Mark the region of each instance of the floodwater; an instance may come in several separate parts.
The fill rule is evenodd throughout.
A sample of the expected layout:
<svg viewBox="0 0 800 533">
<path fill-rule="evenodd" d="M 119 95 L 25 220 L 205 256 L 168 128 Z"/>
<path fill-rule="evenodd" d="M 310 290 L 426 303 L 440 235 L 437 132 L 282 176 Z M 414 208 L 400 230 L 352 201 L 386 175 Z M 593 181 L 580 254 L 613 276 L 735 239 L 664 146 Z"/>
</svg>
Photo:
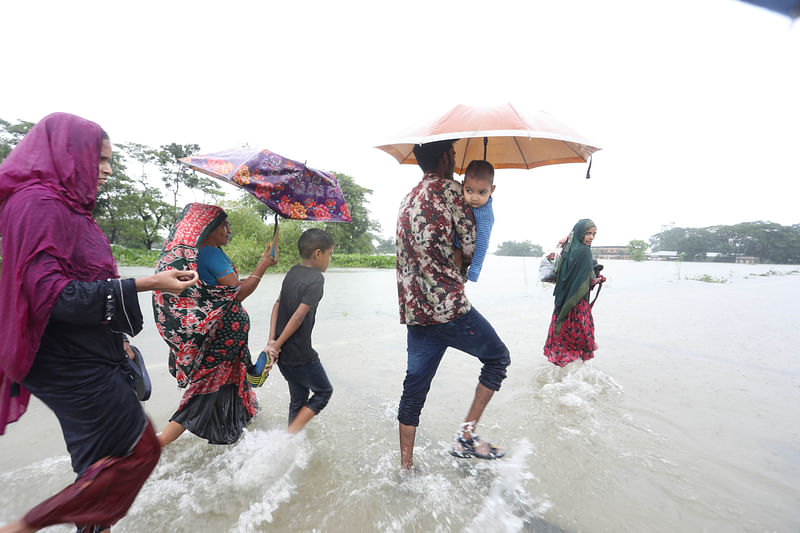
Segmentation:
<svg viewBox="0 0 800 533">
<path fill-rule="evenodd" d="M 513 355 L 508 378 L 490 404 L 478 429 L 484 438 L 508 448 L 508 457 L 494 462 L 455 459 L 446 452 L 471 399 L 479 370 L 478 361 L 453 350 L 446 354 L 422 414 L 415 451 L 416 473 L 400 475 L 396 414 L 405 368 L 405 329 L 398 322 L 393 270 L 329 270 L 324 294 L 313 339 L 335 390 L 330 404 L 293 440 L 284 435 L 288 405 L 287 386 L 277 369 L 257 394 L 262 410 L 237 444 L 215 447 L 187 433 L 168 447 L 129 513 L 113 530 L 123 532 L 362 532 L 443 532 L 467 530 L 513 532 L 800 532 L 800 266 L 605 261 L 607 282 L 594 308 L 599 348 L 593 361 L 556 368 L 541 355 L 552 305 L 552 287 L 537 283 L 538 260 L 488 256 L 480 282 L 467 286 L 472 303 L 491 321 Z M 15 518 L 74 478 L 54 416 L 36 401 L 29 412 L 0 439 L 0 524 Z M 153 398 L 144 404 L 157 428 L 163 428 L 181 395 L 166 368 L 166 348 L 154 329 L 148 295 L 140 295 L 146 309 L 145 331 L 134 340 L 145 355 L 154 385 Z M 251 348 L 256 354 L 265 344 L 268 315 L 283 277 L 267 274 L 258 290 L 244 302 L 252 318 Z M 144 275 L 148 269 L 123 269 L 123 275 Z M 697 281 L 704 275 L 723 283 Z M 74 531 L 63 525 L 49 531 Z"/>
</svg>

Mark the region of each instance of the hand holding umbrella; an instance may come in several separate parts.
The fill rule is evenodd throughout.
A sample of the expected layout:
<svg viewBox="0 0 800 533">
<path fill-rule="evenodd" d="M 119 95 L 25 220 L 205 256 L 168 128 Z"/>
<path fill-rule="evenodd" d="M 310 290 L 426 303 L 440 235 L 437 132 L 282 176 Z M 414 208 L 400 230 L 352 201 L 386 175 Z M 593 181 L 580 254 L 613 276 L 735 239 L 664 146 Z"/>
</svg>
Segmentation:
<svg viewBox="0 0 800 533">
<path fill-rule="evenodd" d="M 272 242 L 267 242 L 265 250 L 262 256 L 262 259 L 266 259 L 268 262 L 267 268 L 276 264 L 277 264 L 278 241 L 277 237 L 278 231 L 278 227 L 276 222 L 275 227 L 273 234 L 273 238 Z"/>
</svg>

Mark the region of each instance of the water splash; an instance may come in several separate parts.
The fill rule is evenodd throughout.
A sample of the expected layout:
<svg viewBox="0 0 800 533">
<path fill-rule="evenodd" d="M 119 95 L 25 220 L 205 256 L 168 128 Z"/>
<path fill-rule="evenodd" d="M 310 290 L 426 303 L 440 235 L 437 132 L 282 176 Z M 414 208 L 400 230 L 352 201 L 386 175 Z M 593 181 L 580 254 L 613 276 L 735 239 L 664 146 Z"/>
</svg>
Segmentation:
<svg viewBox="0 0 800 533">
<path fill-rule="evenodd" d="M 492 481 L 484 504 L 468 529 L 478 531 L 500 531 L 508 533 L 522 531 L 526 528 L 527 524 L 543 522 L 542 517 L 551 506 L 546 497 L 534 498 L 526 492 L 526 483 L 537 478 L 528 469 L 528 463 L 533 451 L 533 446 L 527 439 L 523 439 L 515 445 L 513 452 L 507 460 L 497 461 L 495 467 L 496 476 Z"/>
<path fill-rule="evenodd" d="M 53 495 L 74 481 L 75 475 L 71 468 L 70 457 L 66 454 L 47 458 L 32 464 L 11 471 L 0 473 L 0 499 L 0 526 L 17 519 L 29 510 L 34 505 Z M 56 526 L 47 530 L 52 533 L 69 532 L 74 531 L 74 526 Z"/>
<path fill-rule="evenodd" d="M 537 368 L 535 379 L 541 386 L 539 394 L 542 400 L 554 401 L 565 407 L 572 408 L 588 408 L 599 400 L 622 395 L 624 389 L 613 378 L 594 366 L 592 361 L 583 362 L 579 361 L 570 364 L 565 367 L 558 367 L 554 365 L 548 365 Z"/>
<path fill-rule="evenodd" d="M 302 435 L 291 438 L 282 430 L 257 430 L 245 430 L 240 440 L 230 446 L 210 446 L 202 440 L 192 437 L 183 437 L 165 449 L 159 464 L 143 488 L 128 515 L 115 530 L 126 531 L 154 531 L 162 529 L 169 522 L 171 531 L 226 531 L 249 532 L 262 531 L 272 522 L 276 511 L 296 493 L 298 472 L 306 468 L 311 454 L 311 447 Z M 173 522 L 174 516 L 183 516 L 186 522 Z"/>
</svg>

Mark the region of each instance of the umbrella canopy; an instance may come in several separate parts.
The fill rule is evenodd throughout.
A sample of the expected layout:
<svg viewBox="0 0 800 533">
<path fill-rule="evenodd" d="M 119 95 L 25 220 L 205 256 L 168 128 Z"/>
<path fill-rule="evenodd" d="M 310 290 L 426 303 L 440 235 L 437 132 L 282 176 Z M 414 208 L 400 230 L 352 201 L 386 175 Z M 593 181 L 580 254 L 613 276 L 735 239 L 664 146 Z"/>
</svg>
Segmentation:
<svg viewBox="0 0 800 533">
<path fill-rule="evenodd" d="M 486 159 L 496 168 L 517 168 L 528 169 L 540 166 L 565 163 L 586 162 L 594 152 L 600 149 L 574 130 L 545 112 L 526 114 L 520 112 L 509 103 L 500 106 L 478 107 L 459 105 L 440 117 L 399 135 L 392 142 L 375 147 L 390 154 L 402 164 L 417 164 L 413 152 L 414 145 L 449 139 L 458 139 L 454 146 L 456 151 L 456 172 L 462 174 L 471 160 Z"/>
<path fill-rule="evenodd" d="M 182 158 L 180 162 L 193 169 L 246 190 L 276 213 L 285 218 L 307 220 L 319 220 L 331 222 L 350 222 L 351 218 L 337 179 L 333 174 L 311 168 L 267 150 L 237 149 Z"/>
<path fill-rule="evenodd" d="M 800 0 L 744 0 L 745 2 L 765 8 L 793 19 L 800 17 Z"/>
</svg>

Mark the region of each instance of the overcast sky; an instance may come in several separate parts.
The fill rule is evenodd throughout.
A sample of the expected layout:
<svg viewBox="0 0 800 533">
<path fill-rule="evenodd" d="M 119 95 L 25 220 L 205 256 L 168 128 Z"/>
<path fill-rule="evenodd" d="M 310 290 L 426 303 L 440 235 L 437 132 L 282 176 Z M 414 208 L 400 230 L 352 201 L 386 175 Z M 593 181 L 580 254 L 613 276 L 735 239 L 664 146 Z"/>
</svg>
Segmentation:
<svg viewBox="0 0 800 533">
<path fill-rule="evenodd" d="M 529 240 L 550 249 L 582 217 L 592 218 L 599 228 L 595 245 L 622 245 L 633 239 L 647 239 L 667 224 L 696 227 L 767 219 L 785 225 L 800 223 L 800 24 L 738 0 L 610 1 L 358 2 L 244 2 L 228 1 L 46 2 L 10 0 L 3 3 L 0 37 L 4 62 L 0 93 L 0 119 L 36 121 L 55 110 L 75 113 L 100 123 L 116 142 L 200 144 L 206 153 L 244 145 L 269 149 L 321 169 L 346 173 L 373 192 L 369 207 L 387 235 L 393 235 L 398 203 L 420 178 L 419 168 L 398 163 L 375 147 L 416 122 L 442 114 L 457 104 L 492 105 L 510 102 L 522 110 L 546 110 L 602 148 L 594 157 L 591 180 L 585 180 L 586 165 L 576 164 L 497 172 L 492 249 L 504 240 Z"/>
</svg>

